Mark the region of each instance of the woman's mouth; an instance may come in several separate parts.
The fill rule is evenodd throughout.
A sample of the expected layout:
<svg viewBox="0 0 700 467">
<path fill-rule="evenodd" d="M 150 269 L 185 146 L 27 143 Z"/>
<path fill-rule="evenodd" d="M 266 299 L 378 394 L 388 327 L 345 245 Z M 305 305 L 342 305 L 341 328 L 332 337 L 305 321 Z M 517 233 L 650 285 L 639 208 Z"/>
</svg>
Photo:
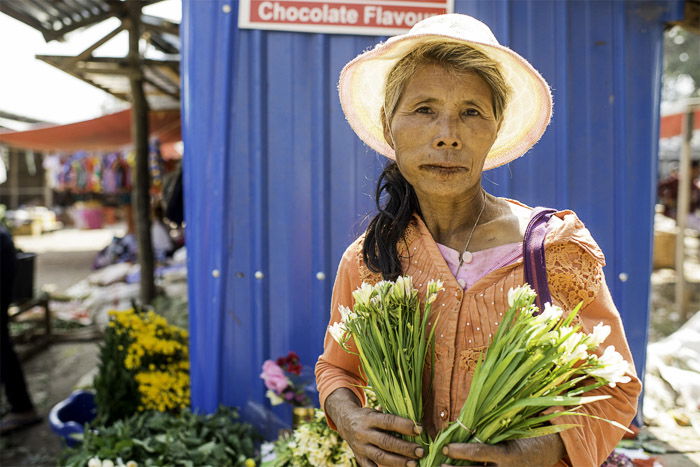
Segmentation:
<svg viewBox="0 0 700 467">
<path fill-rule="evenodd" d="M 451 175 L 468 171 L 466 167 L 443 164 L 424 164 L 420 165 L 420 169 L 424 170 L 440 175 Z"/>
</svg>

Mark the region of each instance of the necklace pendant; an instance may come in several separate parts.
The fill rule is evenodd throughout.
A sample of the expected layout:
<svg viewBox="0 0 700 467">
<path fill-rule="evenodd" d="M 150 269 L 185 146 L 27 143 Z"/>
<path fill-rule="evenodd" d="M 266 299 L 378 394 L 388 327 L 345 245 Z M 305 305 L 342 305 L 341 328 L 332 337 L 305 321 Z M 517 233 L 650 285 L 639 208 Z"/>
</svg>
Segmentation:
<svg viewBox="0 0 700 467">
<path fill-rule="evenodd" d="M 473 258 L 473 254 L 472 253 L 468 251 L 464 251 L 461 258 L 461 262 L 467 263 L 467 264 L 472 262 Z"/>
</svg>

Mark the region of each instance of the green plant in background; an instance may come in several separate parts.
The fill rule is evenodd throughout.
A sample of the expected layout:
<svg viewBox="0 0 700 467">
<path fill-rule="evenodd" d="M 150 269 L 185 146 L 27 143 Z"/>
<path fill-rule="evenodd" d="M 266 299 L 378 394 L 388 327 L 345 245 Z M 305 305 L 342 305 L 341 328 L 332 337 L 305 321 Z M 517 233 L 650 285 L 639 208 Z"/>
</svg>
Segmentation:
<svg viewBox="0 0 700 467">
<path fill-rule="evenodd" d="M 247 467 L 256 465 L 255 443 L 261 439 L 250 425 L 239 421 L 238 413 L 235 409 L 221 407 L 213 415 L 197 415 L 184 408 L 177 414 L 153 411 L 142 412 L 108 426 L 88 426 L 83 436 L 83 441 L 78 447 L 65 449 L 59 464 L 65 467 L 84 467 L 93 459 L 110 460 L 117 466 L 120 459 L 125 465 L 130 461 L 140 466 L 186 466 Z"/>
<path fill-rule="evenodd" d="M 189 329 L 189 324 L 188 301 L 187 297 L 160 295 L 155 297 L 152 303 L 153 308 L 156 313 L 162 316 L 172 325 L 185 329 Z"/>
<path fill-rule="evenodd" d="M 127 350 L 133 341 L 132 337 L 115 326 L 109 325 L 106 330 L 104 341 L 101 346 L 98 369 L 98 373 L 94 380 L 95 398 L 97 406 L 97 423 L 105 425 L 110 424 L 116 421 L 133 415 L 138 409 L 141 397 L 133 373 L 124 366 Z"/>
<path fill-rule="evenodd" d="M 177 411 L 190 405 L 190 392 L 188 340 L 188 331 L 179 327 L 170 325 L 165 318 L 153 312 L 136 308 L 128 310 L 110 312 L 110 321 L 101 351 L 98 375 L 95 380 L 96 398 L 98 409 L 98 421 L 103 424 L 109 424 L 140 411 L 148 410 L 167 411 Z"/>
</svg>

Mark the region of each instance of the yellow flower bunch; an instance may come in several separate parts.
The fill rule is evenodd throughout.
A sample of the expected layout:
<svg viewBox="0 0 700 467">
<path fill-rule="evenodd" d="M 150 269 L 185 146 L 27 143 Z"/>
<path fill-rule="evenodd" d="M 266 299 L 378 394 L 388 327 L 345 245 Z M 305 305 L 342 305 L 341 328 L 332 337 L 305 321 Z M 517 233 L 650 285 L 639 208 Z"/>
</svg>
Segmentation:
<svg viewBox="0 0 700 467">
<path fill-rule="evenodd" d="M 126 369 L 133 372 L 141 398 L 140 410 L 170 411 L 189 406 L 190 396 L 188 332 L 181 328 L 169 324 L 165 318 L 151 311 L 141 313 L 131 309 L 110 312 L 110 324 L 118 334 L 125 334 L 129 337 L 123 364 Z"/>
<path fill-rule="evenodd" d="M 163 412 L 188 406 L 190 401 L 190 382 L 188 373 L 179 369 L 172 365 L 173 368 L 168 368 L 169 371 L 145 371 L 137 373 L 135 377 L 142 397 L 140 410 L 155 410 Z"/>
</svg>

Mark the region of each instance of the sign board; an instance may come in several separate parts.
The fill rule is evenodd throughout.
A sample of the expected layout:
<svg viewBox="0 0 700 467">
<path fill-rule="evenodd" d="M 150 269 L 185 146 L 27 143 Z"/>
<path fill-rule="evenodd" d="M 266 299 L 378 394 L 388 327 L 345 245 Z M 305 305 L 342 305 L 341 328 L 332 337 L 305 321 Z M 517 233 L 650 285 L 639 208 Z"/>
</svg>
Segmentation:
<svg viewBox="0 0 700 467">
<path fill-rule="evenodd" d="M 428 17 L 453 12 L 453 0 L 379 0 L 375 1 L 351 0 L 239 0 L 239 27 L 246 29 L 259 29 L 339 34 L 392 35 L 406 32 L 416 23 Z"/>
</svg>

